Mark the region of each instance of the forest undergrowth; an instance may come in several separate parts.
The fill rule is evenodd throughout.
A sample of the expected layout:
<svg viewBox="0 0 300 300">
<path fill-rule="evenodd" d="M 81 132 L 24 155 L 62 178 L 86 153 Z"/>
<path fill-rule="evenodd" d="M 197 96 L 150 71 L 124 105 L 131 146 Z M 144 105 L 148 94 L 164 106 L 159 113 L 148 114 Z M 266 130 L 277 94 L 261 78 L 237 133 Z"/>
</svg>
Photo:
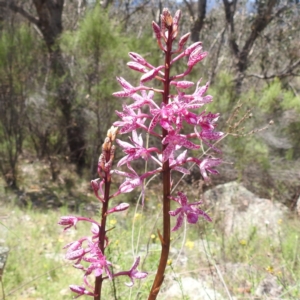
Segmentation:
<svg viewBox="0 0 300 300">
<path fill-rule="evenodd" d="M 69 190 L 59 188 L 59 183 L 47 182 L 47 192 L 37 183 L 38 177 L 29 173 L 23 179 L 27 187 L 27 196 L 17 196 L 1 188 L 0 195 L 0 232 L 1 244 L 11 248 L 1 282 L 5 293 L 0 295 L 0 299 L 16 300 L 43 299 L 71 299 L 71 293 L 67 287 L 70 282 L 80 282 L 80 275 L 64 259 L 62 247 L 73 239 L 86 233 L 90 229 L 83 225 L 76 230 L 63 231 L 60 227 L 55 225 L 61 215 L 75 214 L 91 217 L 97 213 L 97 206 L 92 203 L 91 191 L 87 184 L 73 173 L 71 169 L 66 169 L 60 180 L 64 181 L 69 178 Z M 299 258 L 299 231 L 297 225 L 298 220 L 291 216 L 283 220 L 278 220 L 280 227 L 275 238 L 260 236 L 255 229 L 249 227 L 249 234 L 240 239 L 235 236 L 225 236 L 215 223 L 209 224 L 202 222 L 186 231 L 186 226 L 173 236 L 171 247 L 171 257 L 168 263 L 165 283 L 162 289 L 162 300 L 168 288 L 175 283 L 180 286 L 182 278 L 191 277 L 205 283 L 226 299 L 257 299 L 255 294 L 258 287 L 265 278 L 273 278 L 281 292 L 281 299 L 299 299 L 300 295 L 299 291 L 300 273 L 298 266 Z M 138 205 L 129 211 L 115 215 L 108 220 L 112 243 L 107 254 L 108 260 L 112 262 L 114 273 L 131 263 L 132 257 L 138 254 L 141 258 L 141 268 L 149 270 L 149 277 L 129 290 L 124 284 L 126 281 L 117 279 L 105 288 L 104 295 L 106 299 L 145 299 L 150 289 L 156 267 L 156 262 L 159 255 L 160 243 L 154 228 L 157 224 L 158 216 L 152 212 L 161 206 L 161 200 L 157 195 L 156 190 L 161 187 L 159 183 L 153 183 L 145 200 L 145 206 Z M 36 164 L 34 168 L 28 164 L 23 166 L 27 172 L 43 173 L 47 176 L 42 164 Z M 195 184 L 186 184 L 186 189 L 192 197 L 200 197 Z M 37 192 L 38 187 L 42 190 L 37 198 L 28 198 L 28 193 Z M 134 207 L 137 199 L 126 199 Z M 57 207 L 55 199 L 65 199 Z M 177 299 L 188 299 L 183 292 Z M 70 199 L 74 200 L 72 205 L 67 206 Z M 127 197 L 139 197 L 136 193 Z M 29 200 L 36 199 L 36 203 Z M 77 205 L 77 201 L 83 204 Z"/>
</svg>

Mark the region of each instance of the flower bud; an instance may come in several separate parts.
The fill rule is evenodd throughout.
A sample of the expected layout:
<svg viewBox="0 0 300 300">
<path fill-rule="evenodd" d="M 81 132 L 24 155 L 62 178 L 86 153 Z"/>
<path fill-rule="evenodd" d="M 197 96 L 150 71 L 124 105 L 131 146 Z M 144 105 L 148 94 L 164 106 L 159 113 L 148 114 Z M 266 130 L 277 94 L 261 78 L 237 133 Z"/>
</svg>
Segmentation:
<svg viewBox="0 0 300 300">
<path fill-rule="evenodd" d="M 149 81 L 155 77 L 159 71 L 156 69 L 154 69 L 144 74 L 141 78 L 141 82 L 144 82 L 142 83 Z"/>
<path fill-rule="evenodd" d="M 138 54 L 133 52 L 129 52 L 129 55 L 132 60 L 138 63 L 143 65 L 147 64 L 147 62 L 142 56 Z"/>
<path fill-rule="evenodd" d="M 68 226 L 63 229 L 66 230 L 73 226 L 76 227 L 77 221 L 78 223 L 78 218 L 73 216 L 65 216 L 61 217 L 59 222 L 58 223 L 58 224 L 64 226 Z"/>
<path fill-rule="evenodd" d="M 153 21 L 152 23 L 152 27 L 155 35 L 156 35 L 157 40 L 159 40 L 161 37 L 161 30 L 159 26 L 156 22 Z"/>
<path fill-rule="evenodd" d="M 202 52 L 202 47 L 200 44 L 190 55 L 187 66 L 192 67 L 196 64 L 202 60 L 206 57 L 208 53 L 206 52 Z"/>
<path fill-rule="evenodd" d="M 186 34 L 181 37 L 178 44 L 179 45 L 179 49 L 180 49 L 184 46 L 188 39 L 191 33 L 190 32 Z"/>
<path fill-rule="evenodd" d="M 129 204 L 127 203 L 122 203 L 114 207 L 107 211 L 107 215 L 111 213 L 122 211 L 127 210 L 129 206 Z"/>
<path fill-rule="evenodd" d="M 173 21 L 173 26 L 175 25 L 177 28 L 181 17 L 181 11 L 179 10 L 177 10 L 174 16 Z"/>
<path fill-rule="evenodd" d="M 194 85 L 194 83 L 189 81 L 171 81 L 170 84 L 176 86 L 177 88 L 181 88 L 185 89 L 190 87 Z"/>
<path fill-rule="evenodd" d="M 93 189 L 94 193 L 97 198 L 98 199 L 103 202 L 104 202 L 103 197 L 102 199 L 103 195 L 104 197 L 102 189 L 101 184 L 103 184 L 103 180 L 102 182 L 101 179 L 97 178 L 99 179 L 91 180 L 91 185 Z M 104 170 L 104 167 L 106 166 L 103 166 L 102 170 Z M 100 197 L 99 193 L 100 191 L 101 195 Z"/>
<path fill-rule="evenodd" d="M 110 126 L 112 127 L 108 130 L 107 135 L 107 137 L 112 141 L 114 141 L 118 132 L 119 128 L 118 127 Z"/>
<path fill-rule="evenodd" d="M 134 87 L 132 85 L 123 78 L 121 77 L 117 77 L 117 80 L 122 87 L 126 90 L 130 90 Z"/>
<path fill-rule="evenodd" d="M 139 72 L 144 73 L 148 72 L 148 69 L 142 65 L 138 63 L 134 62 L 129 62 L 128 61 L 127 66 L 130 68 L 134 70 Z"/>
<path fill-rule="evenodd" d="M 169 28 L 173 25 L 173 19 L 168 9 L 166 8 L 164 8 L 162 14 L 162 20 L 161 20 L 165 25 L 168 29 Z"/>
<path fill-rule="evenodd" d="M 75 285 L 70 285 L 69 287 L 71 291 L 76 293 L 79 295 L 74 298 L 76 298 L 82 295 L 95 296 L 94 293 L 91 292 L 85 289 L 84 287 Z"/>
<path fill-rule="evenodd" d="M 111 142 L 109 137 L 106 137 L 102 146 L 103 151 L 110 151 L 111 147 Z"/>
<path fill-rule="evenodd" d="M 195 43 L 194 43 L 191 45 L 184 51 L 185 55 L 189 55 L 199 46 L 203 44 L 201 42 L 197 42 Z"/>
<path fill-rule="evenodd" d="M 173 24 L 172 28 L 173 27 L 172 37 L 174 40 L 177 36 L 178 32 L 178 25 L 181 15 L 181 11 L 179 10 L 177 10 L 174 16 L 173 20 Z"/>
<path fill-rule="evenodd" d="M 164 69 L 164 66 L 160 66 L 146 73 L 141 77 L 140 81 L 144 83 L 145 82 L 149 81 L 154 78 L 156 77 L 156 76 L 163 67 Z"/>
</svg>

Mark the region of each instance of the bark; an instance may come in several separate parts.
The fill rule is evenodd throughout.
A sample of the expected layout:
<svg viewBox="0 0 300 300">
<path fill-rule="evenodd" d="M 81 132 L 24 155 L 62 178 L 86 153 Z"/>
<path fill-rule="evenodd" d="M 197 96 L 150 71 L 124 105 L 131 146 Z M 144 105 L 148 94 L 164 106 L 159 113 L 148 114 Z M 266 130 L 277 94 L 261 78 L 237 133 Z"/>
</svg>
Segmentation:
<svg viewBox="0 0 300 300">
<path fill-rule="evenodd" d="M 196 42 L 200 40 L 200 33 L 204 25 L 204 23 L 206 15 L 206 11 L 207 1 L 205 0 L 198 0 L 197 5 L 197 12 L 195 16 L 194 10 L 191 3 L 189 1 L 185 0 L 184 1 L 188 9 L 190 15 L 193 21 L 193 23 L 191 27 L 191 38 L 192 42 Z"/>
<path fill-rule="evenodd" d="M 278 78 L 281 79 L 292 76 L 295 77 L 300 75 L 297 69 L 299 68 L 300 64 L 300 59 L 293 63 L 291 61 L 284 69 L 279 72 L 274 73 L 269 75 L 263 74 L 249 74 L 248 77 L 255 77 L 257 78 L 266 80 Z"/>
<path fill-rule="evenodd" d="M 145 8 L 150 2 L 150 0 L 145 0 L 143 1 L 134 7 L 134 9 L 131 9 L 130 1 L 125 2 L 125 16 L 121 21 L 124 27 L 127 28 L 130 18 L 134 15 L 139 12 L 142 12 Z"/>
<path fill-rule="evenodd" d="M 53 75 L 60 79 L 57 88 L 57 100 L 59 104 L 66 122 L 68 144 L 70 152 L 70 160 L 78 165 L 79 171 L 83 166 L 85 161 L 84 157 L 85 151 L 85 143 L 83 135 L 83 128 L 77 125 L 79 123 L 76 117 L 75 120 L 72 115 L 73 102 L 75 97 L 75 92 L 72 84 L 72 80 L 68 69 L 62 55 L 61 50 L 56 43 L 63 30 L 62 23 L 62 17 L 64 2 L 64 0 L 33 0 L 39 19 L 39 27 L 42 33 L 50 55 L 50 64 Z"/>
</svg>

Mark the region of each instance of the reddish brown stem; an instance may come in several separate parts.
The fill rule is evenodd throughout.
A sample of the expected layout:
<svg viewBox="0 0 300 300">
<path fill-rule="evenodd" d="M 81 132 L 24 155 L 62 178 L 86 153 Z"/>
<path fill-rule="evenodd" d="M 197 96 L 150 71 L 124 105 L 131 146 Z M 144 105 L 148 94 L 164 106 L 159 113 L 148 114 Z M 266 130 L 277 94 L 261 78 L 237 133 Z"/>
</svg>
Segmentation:
<svg viewBox="0 0 300 300">
<path fill-rule="evenodd" d="M 170 201 L 169 197 L 170 195 L 171 183 L 169 161 L 167 160 L 163 165 L 163 169 L 162 173 L 163 179 L 163 233 L 161 243 L 162 246 L 161 255 L 156 275 L 149 295 L 148 300 L 155 300 L 159 292 L 164 279 L 164 275 L 167 262 L 169 256 L 170 242 L 170 217 L 169 213 L 170 209 Z M 165 52 L 165 70 L 164 85 L 163 102 L 167 105 L 169 100 L 170 88 L 170 68 L 172 45 L 172 25 L 168 30 L 167 50 Z M 168 132 L 164 129 L 162 131 L 164 139 Z M 165 149 L 167 145 L 163 145 L 163 150 Z"/>
<path fill-rule="evenodd" d="M 105 249 L 105 244 L 106 226 L 107 214 L 109 199 L 111 180 L 109 172 L 106 173 L 104 188 L 104 202 L 102 207 L 101 220 L 101 226 L 99 232 L 99 247 L 103 255 L 104 255 Z M 101 298 L 102 286 L 103 280 L 104 282 L 103 275 L 96 277 L 95 282 L 95 292 L 96 296 L 94 296 L 94 300 L 100 300 Z M 110 153 L 106 153 L 106 161 L 109 161 L 110 157 Z"/>
</svg>

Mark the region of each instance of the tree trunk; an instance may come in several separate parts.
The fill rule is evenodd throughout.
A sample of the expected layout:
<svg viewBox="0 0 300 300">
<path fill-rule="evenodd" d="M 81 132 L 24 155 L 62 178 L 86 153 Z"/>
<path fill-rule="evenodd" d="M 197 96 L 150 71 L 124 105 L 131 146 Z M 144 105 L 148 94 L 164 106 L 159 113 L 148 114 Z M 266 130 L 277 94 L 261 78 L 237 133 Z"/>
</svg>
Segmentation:
<svg viewBox="0 0 300 300">
<path fill-rule="evenodd" d="M 249 64 L 249 55 L 252 48 L 257 38 L 261 33 L 270 23 L 274 18 L 284 11 L 287 7 L 286 5 L 278 9 L 274 13 L 274 9 L 278 1 L 276 0 L 266 0 L 268 1 L 260 0 L 256 1 L 257 7 L 257 11 L 254 20 L 251 24 L 251 30 L 249 35 L 246 39 L 244 45 L 241 47 L 237 44 L 234 20 L 234 15 L 236 11 L 237 0 L 229 1 L 231 0 L 223 0 L 224 8 L 225 11 L 226 27 L 229 28 L 229 45 L 232 53 L 235 58 L 236 63 L 235 64 L 236 73 L 235 84 L 235 88 L 237 95 L 241 94 L 244 77 Z"/>
<path fill-rule="evenodd" d="M 73 109 L 73 103 L 75 98 L 75 94 L 69 70 L 65 62 L 58 44 L 57 41 L 63 30 L 62 23 L 62 15 L 64 3 L 64 0 L 33 0 L 38 16 L 38 26 L 41 31 L 50 55 L 50 67 L 53 74 L 59 80 L 56 87 L 57 97 L 57 101 L 64 117 L 68 144 L 70 152 L 70 161 L 76 164 L 80 172 L 85 162 L 85 150 L 84 129 L 80 120 L 80 115 L 74 116 L 72 109 Z"/>
<path fill-rule="evenodd" d="M 57 41 L 63 30 L 62 21 L 62 16 L 64 4 L 64 0 L 32 0 L 37 12 L 38 17 L 33 16 L 21 6 L 18 6 L 14 0 L 8 0 L 4 1 L 0 1 L 0 7 L 11 10 L 21 15 L 39 29 L 42 34 L 50 56 L 50 68 L 55 79 L 55 84 L 54 88 L 56 92 L 56 100 L 64 118 L 64 126 L 66 129 L 67 140 L 70 152 L 70 161 L 76 164 L 79 172 L 85 164 L 85 151 L 84 128 L 80 113 L 74 114 L 74 107 L 73 103 L 75 98 L 75 94 L 70 73 L 68 68 L 62 55 L 62 53 Z"/>
<path fill-rule="evenodd" d="M 193 23 L 191 27 L 191 38 L 192 42 L 198 42 L 200 39 L 200 33 L 203 27 L 205 18 L 206 16 L 206 10 L 207 0 L 198 0 L 197 5 L 197 14 L 195 17 L 193 6 L 192 8 L 192 3 L 191 3 L 186 0 L 184 0 L 185 3 L 189 11 L 191 17 L 193 21 Z"/>
</svg>

